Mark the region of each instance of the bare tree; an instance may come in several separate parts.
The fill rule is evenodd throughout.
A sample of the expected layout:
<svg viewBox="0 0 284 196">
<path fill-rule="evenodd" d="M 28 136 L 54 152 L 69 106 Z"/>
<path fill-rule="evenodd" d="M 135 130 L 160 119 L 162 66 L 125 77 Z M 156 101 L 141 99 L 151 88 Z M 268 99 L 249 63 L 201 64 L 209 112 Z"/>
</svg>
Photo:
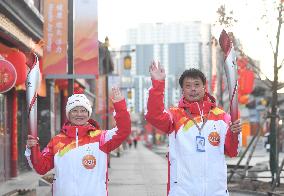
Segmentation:
<svg viewBox="0 0 284 196">
<path fill-rule="evenodd" d="M 279 54 L 280 47 L 279 47 L 281 35 L 281 28 L 284 20 L 283 17 L 284 7 L 283 9 L 284 0 L 278 0 L 273 3 L 276 5 L 275 10 L 277 12 L 277 16 L 274 21 L 270 19 L 268 19 L 266 14 L 261 17 L 262 21 L 267 25 L 271 22 L 277 21 L 275 32 L 276 31 L 275 41 L 268 40 L 272 49 L 273 55 L 273 67 L 274 78 L 271 80 L 266 76 L 258 66 L 256 66 L 254 60 L 244 53 L 242 49 L 239 44 L 234 44 L 235 48 L 239 53 L 239 54 L 247 57 L 249 61 L 249 64 L 258 77 L 264 76 L 267 80 L 263 80 L 263 84 L 269 87 L 272 91 L 271 112 L 268 117 L 270 118 L 270 133 L 269 140 L 271 148 L 270 153 L 270 165 L 272 177 L 272 182 L 276 179 L 276 175 L 278 168 L 279 157 L 278 136 L 277 123 L 278 111 L 278 96 L 277 91 L 284 87 L 284 83 L 279 82 L 279 71 L 282 67 L 284 63 L 284 59 L 279 61 Z M 227 14 L 224 4 L 217 10 L 218 18 L 218 23 L 223 26 L 227 27 L 232 26 L 234 22 L 238 22 L 232 16 L 233 12 L 231 11 Z M 257 26 L 257 30 L 261 31 L 261 29 Z M 266 37 L 268 38 L 271 36 L 267 34 Z M 273 48 L 273 42 L 276 45 Z"/>
<path fill-rule="evenodd" d="M 233 15 L 233 11 L 232 10 L 228 13 L 227 14 L 225 5 L 222 5 L 218 8 L 217 13 L 219 17 L 218 18 L 218 23 L 226 27 L 229 27 L 234 25 L 238 20 L 234 19 Z"/>
<path fill-rule="evenodd" d="M 278 65 L 279 46 L 280 40 L 281 31 L 281 27 L 283 23 L 283 1 L 281 0 L 278 6 L 277 5 L 278 15 L 278 19 L 277 17 L 278 23 L 277 28 L 275 49 L 271 48 L 273 49 L 273 54 L 274 62 L 273 66 L 274 72 L 274 79 L 272 85 L 272 94 L 271 111 L 270 120 L 271 118 L 270 129 L 270 139 L 269 137 L 271 149 L 270 152 L 270 165 L 272 176 L 272 181 L 277 180 L 275 179 L 278 168 L 279 163 L 279 150 L 278 143 L 279 145 L 278 134 L 278 130 L 276 125 L 278 113 L 277 112 L 277 108 L 278 96 L 277 92 L 279 85 L 279 81 L 278 74 L 283 64 L 283 59 L 280 65 Z"/>
</svg>

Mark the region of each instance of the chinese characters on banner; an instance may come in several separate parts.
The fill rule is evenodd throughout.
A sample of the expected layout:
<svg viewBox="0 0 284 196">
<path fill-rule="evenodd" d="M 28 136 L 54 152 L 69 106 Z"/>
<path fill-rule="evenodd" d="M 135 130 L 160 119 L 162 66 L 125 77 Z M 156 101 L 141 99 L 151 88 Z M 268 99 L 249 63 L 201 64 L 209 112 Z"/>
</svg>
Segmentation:
<svg viewBox="0 0 284 196">
<path fill-rule="evenodd" d="M 77 74 L 82 75 L 88 75 L 95 78 L 98 73 L 98 33 L 97 0 L 89 0 L 79 1 L 74 1 L 74 41 L 74 73 L 80 78 Z M 46 0 L 44 3 L 44 16 L 45 20 L 44 25 L 44 38 L 45 42 L 43 64 L 43 73 L 47 75 L 67 74 L 67 60 L 68 16 L 68 0 Z M 56 77 L 60 79 L 60 76 Z"/>
<path fill-rule="evenodd" d="M 68 8 L 68 0 L 45 0 L 44 3 L 44 16 L 45 20 L 44 25 L 44 37 L 45 43 L 44 47 L 43 64 L 43 73 L 47 75 L 50 74 L 66 74 L 67 70 L 67 39 L 68 31 L 67 33 L 68 22 L 67 18 L 68 18 L 67 14 Z"/>
</svg>

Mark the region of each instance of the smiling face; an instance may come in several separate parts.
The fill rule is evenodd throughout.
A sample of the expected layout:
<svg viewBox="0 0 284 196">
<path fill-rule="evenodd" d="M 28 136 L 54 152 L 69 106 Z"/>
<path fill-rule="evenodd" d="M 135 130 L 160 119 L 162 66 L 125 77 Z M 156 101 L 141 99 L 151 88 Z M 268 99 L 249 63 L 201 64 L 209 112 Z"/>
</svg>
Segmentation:
<svg viewBox="0 0 284 196">
<path fill-rule="evenodd" d="M 75 107 L 71 110 L 70 111 L 68 115 L 69 115 L 69 119 L 72 125 L 83 125 L 87 124 L 87 122 L 89 119 L 89 114 L 87 109 L 81 106 L 77 106 Z"/>
<path fill-rule="evenodd" d="M 199 101 L 203 100 L 203 98 L 205 94 L 205 86 L 202 81 L 201 78 L 197 77 L 195 78 L 189 77 L 185 77 L 183 81 L 182 89 L 183 95 L 187 101 L 193 102 L 195 101 Z"/>
</svg>

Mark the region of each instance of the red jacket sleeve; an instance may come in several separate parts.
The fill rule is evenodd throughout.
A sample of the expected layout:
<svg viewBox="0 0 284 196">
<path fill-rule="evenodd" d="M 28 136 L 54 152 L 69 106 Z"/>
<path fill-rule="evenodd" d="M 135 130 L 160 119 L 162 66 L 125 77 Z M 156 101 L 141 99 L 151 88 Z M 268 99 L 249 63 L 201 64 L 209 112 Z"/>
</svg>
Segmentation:
<svg viewBox="0 0 284 196">
<path fill-rule="evenodd" d="M 29 161 L 29 157 L 27 157 L 29 162 L 31 163 L 31 167 L 33 167 L 35 171 L 39 174 L 43 175 L 49 171 L 54 168 L 54 161 L 53 146 L 53 140 L 51 140 L 47 146 L 47 148 L 46 146 L 42 152 L 40 152 L 40 150 L 39 145 L 38 145 L 32 148 L 36 148 L 36 153 L 34 154 L 32 153 L 30 157 L 31 158 Z M 34 155 L 36 157 L 35 160 L 37 161 L 33 162 L 33 159 Z"/>
<path fill-rule="evenodd" d="M 173 127 L 173 123 L 171 119 L 169 114 L 165 111 L 164 106 L 164 95 L 165 81 L 152 80 L 152 84 L 153 86 L 149 91 L 149 95 L 147 105 L 147 111 L 145 117 L 145 118 L 148 122 L 154 126 L 167 134 L 171 132 Z"/>
<path fill-rule="evenodd" d="M 120 146 L 123 141 L 130 135 L 131 131 L 131 122 L 129 112 L 127 111 L 126 104 L 125 100 L 122 100 L 122 101 L 114 103 L 115 115 L 114 117 L 116 122 L 116 127 L 110 130 L 105 131 L 102 135 L 101 138 L 102 136 L 100 143 L 100 149 L 106 153 L 108 153 L 113 150 Z"/>
<path fill-rule="evenodd" d="M 225 155 L 229 156 L 230 157 L 236 157 L 238 154 L 238 146 L 239 142 L 238 135 L 240 134 L 236 133 L 233 133 L 229 127 L 226 134 L 225 143 Z M 225 122 L 228 124 L 230 120 L 230 116 L 227 114 L 225 114 L 229 116 L 225 117 Z"/>
</svg>

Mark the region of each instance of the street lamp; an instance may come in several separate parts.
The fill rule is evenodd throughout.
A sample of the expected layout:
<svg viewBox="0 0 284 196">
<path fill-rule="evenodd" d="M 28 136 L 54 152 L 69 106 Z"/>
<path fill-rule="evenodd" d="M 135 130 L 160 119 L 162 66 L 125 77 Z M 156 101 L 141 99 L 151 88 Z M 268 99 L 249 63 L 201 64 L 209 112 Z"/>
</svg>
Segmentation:
<svg viewBox="0 0 284 196">
<path fill-rule="evenodd" d="M 109 119 L 108 115 L 109 109 L 108 111 L 109 105 L 109 94 L 108 90 L 109 92 L 108 81 L 108 77 L 110 62 L 110 57 L 108 48 L 109 46 L 109 38 L 107 37 L 106 36 L 104 44 L 105 50 L 105 63 L 106 61 L 105 67 L 106 71 L 105 73 L 106 83 L 105 87 L 106 85 L 106 130 L 108 130 L 109 126 Z"/>
</svg>

